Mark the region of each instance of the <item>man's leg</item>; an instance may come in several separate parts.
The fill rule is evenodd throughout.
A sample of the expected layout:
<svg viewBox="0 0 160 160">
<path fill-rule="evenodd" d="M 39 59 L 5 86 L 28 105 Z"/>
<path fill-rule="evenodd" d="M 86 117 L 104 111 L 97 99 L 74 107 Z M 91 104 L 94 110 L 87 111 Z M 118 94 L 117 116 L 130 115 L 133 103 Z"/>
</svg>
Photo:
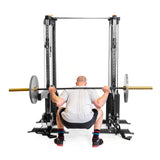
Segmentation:
<svg viewBox="0 0 160 160">
<path fill-rule="evenodd" d="M 101 127 L 103 120 L 103 111 L 101 109 L 97 109 L 98 112 L 97 119 L 94 125 L 94 129 L 96 129 L 100 130 L 101 128 Z"/>
<path fill-rule="evenodd" d="M 92 140 L 93 144 L 92 143 L 93 147 L 97 147 L 103 143 L 103 140 L 101 139 L 99 139 L 99 135 L 101 127 L 103 120 L 103 111 L 101 109 L 97 109 L 98 113 L 97 119 L 94 125 L 94 131 Z"/>
<path fill-rule="evenodd" d="M 59 113 L 63 108 L 64 107 L 59 108 L 57 111 L 56 120 L 57 124 L 58 138 L 56 138 L 54 142 L 59 146 L 63 146 L 64 136 L 64 126 L 60 118 Z"/>
<path fill-rule="evenodd" d="M 60 118 L 59 113 L 64 107 L 62 107 L 58 109 L 57 112 L 56 118 L 57 128 L 64 129 L 64 126 Z"/>
</svg>

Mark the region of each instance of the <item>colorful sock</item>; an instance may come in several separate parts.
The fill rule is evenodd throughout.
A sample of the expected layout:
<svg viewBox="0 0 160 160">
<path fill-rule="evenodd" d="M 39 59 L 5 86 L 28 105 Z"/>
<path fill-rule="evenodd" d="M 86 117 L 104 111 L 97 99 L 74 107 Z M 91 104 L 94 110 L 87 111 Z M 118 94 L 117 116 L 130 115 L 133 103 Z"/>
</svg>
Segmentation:
<svg viewBox="0 0 160 160">
<path fill-rule="evenodd" d="M 57 129 L 58 133 L 58 138 L 64 139 L 64 129 Z"/>
<path fill-rule="evenodd" d="M 99 135 L 100 131 L 101 130 L 95 129 L 93 135 L 93 139 L 92 137 L 93 141 L 95 138 L 95 140 L 99 139 Z"/>
</svg>

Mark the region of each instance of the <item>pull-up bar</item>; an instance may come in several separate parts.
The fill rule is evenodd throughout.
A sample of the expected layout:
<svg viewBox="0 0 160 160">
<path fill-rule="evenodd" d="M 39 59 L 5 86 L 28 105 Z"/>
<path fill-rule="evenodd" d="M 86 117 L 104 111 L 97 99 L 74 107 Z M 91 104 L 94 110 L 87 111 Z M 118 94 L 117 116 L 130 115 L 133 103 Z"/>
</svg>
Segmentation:
<svg viewBox="0 0 160 160">
<path fill-rule="evenodd" d="M 52 18 L 59 19 L 109 19 L 111 17 L 54 17 Z"/>
<path fill-rule="evenodd" d="M 115 15 L 114 15 L 111 17 L 54 17 L 53 15 L 50 15 L 46 17 L 51 17 L 56 20 L 59 19 L 106 19 L 110 20 L 111 18 L 120 19 L 120 17 L 118 17 Z"/>
</svg>

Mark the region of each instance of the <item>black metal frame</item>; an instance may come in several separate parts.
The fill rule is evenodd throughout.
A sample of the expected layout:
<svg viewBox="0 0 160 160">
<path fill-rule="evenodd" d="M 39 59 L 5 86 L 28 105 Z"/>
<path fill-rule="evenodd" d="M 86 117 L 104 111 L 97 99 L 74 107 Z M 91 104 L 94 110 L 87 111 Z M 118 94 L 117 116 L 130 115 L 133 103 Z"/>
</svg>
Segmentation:
<svg viewBox="0 0 160 160">
<path fill-rule="evenodd" d="M 56 23 L 57 19 L 108 19 L 109 21 L 109 39 L 110 37 L 109 44 L 109 73 L 108 80 L 109 86 L 113 88 L 118 87 L 118 41 L 119 43 L 118 34 L 118 27 L 120 19 L 120 18 L 114 15 L 114 16 L 108 18 L 106 17 L 57 17 L 45 16 L 44 22 L 45 28 L 45 45 L 44 43 L 46 62 L 45 61 L 46 67 L 46 88 L 48 88 L 52 85 L 56 86 L 56 31 Z M 110 133 L 119 134 L 124 138 L 130 140 L 131 136 L 126 137 L 125 133 L 126 134 L 133 134 L 127 129 L 121 129 L 120 123 L 121 124 L 131 124 L 124 120 L 120 120 L 120 96 L 118 92 L 118 89 L 112 89 L 110 95 L 109 93 L 108 99 L 106 103 L 106 119 L 102 121 L 106 126 L 108 128 L 102 129 L 101 128 L 101 133 Z M 39 122 L 48 124 L 46 128 L 35 128 L 34 127 L 32 131 L 29 132 L 33 132 L 47 136 L 50 138 L 54 138 L 55 136 L 51 134 L 57 132 L 57 129 L 54 129 L 53 126 L 56 125 L 56 116 L 57 108 L 55 103 L 52 103 L 50 95 L 48 91 L 44 91 L 40 93 L 39 92 L 38 99 L 40 100 L 45 97 L 45 112 L 42 117 L 42 118 Z M 52 62 L 50 62 L 50 56 L 52 56 Z M 50 34 L 49 27 L 51 27 L 51 32 Z M 51 76 L 50 72 L 52 72 L 52 77 L 49 76 Z M 50 63 L 52 63 L 52 68 L 50 64 Z M 52 37 L 50 40 L 50 36 Z"/>
<path fill-rule="evenodd" d="M 46 88 L 48 88 L 52 85 L 57 86 L 56 67 L 56 21 L 57 19 L 50 16 L 45 16 L 44 22 L 45 32 L 44 46 L 45 54 L 45 72 L 46 76 L 45 78 Z M 33 132 L 47 136 L 50 138 L 55 138 L 56 136 L 51 134 L 57 132 L 57 129 L 54 129 L 53 126 L 56 125 L 56 116 L 57 108 L 55 103 L 52 103 L 51 98 L 49 92 L 45 90 L 41 93 L 38 94 L 38 100 L 45 98 L 45 112 L 42 116 L 41 120 L 38 122 L 36 123 L 46 123 L 47 125 L 47 127 L 43 128 L 34 128 L 30 131 L 28 132 Z M 52 75 L 50 74 L 52 71 Z M 51 59 L 52 61 L 49 60 Z M 51 31 L 50 29 L 51 27 Z M 57 94 L 58 96 L 58 93 Z"/>
<path fill-rule="evenodd" d="M 129 140 L 133 137 L 129 136 L 124 135 L 126 134 L 134 134 L 127 129 L 121 129 L 120 123 L 121 124 L 131 124 L 124 120 L 120 120 L 120 94 L 118 93 L 118 89 L 112 89 L 111 92 L 108 97 L 106 105 L 106 120 L 103 121 L 103 123 L 105 123 L 107 127 L 106 129 L 101 129 L 101 133 L 110 133 L 119 134 L 123 137 L 122 138 Z M 108 80 L 108 84 L 111 88 L 115 88 L 118 87 L 118 65 L 119 39 L 119 24 L 120 18 L 121 17 L 113 16 L 107 20 L 109 20 L 109 61 Z"/>
</svg>

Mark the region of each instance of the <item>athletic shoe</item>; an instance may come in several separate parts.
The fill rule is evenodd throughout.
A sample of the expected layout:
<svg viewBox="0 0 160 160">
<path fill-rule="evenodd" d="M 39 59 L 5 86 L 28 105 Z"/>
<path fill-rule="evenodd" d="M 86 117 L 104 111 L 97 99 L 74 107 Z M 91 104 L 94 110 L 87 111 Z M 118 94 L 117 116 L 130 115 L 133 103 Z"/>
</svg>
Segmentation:
<svg viewBox="0 0 160 160">
<path fill-rule="evenodd" d="M 63 146 L 63 144 L 64 138 L 56 138 L 54 141 L 55 144 L 57 144 L 57 146 Z"/>
<path fill-rule="evenodd" d="M 97 147 L 103 144 L 103 140 L 100 138 L 101 139 L 97 138 L 99 139 L 92 139 L 92 147 Z"/>
</svg>

